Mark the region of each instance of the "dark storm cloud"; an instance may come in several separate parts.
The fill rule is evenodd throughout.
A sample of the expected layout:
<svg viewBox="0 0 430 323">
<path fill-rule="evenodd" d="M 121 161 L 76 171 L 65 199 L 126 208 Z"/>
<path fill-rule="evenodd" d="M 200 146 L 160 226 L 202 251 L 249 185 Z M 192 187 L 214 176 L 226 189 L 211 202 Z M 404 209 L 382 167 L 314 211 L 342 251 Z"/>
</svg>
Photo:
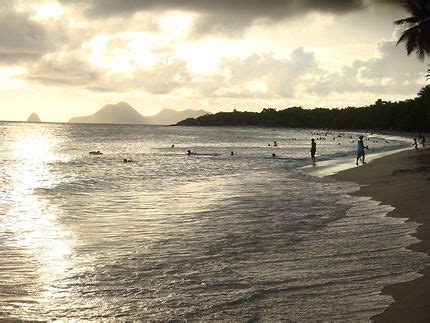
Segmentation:
<svg viewBox="0 0 430 323">
<path fill-rule="evenodd" d="M 364 0 L 237 0 L 233 1 L 229 0 L 131 0 L 90 0 L 86 1 L 78 0 L 62 0 L 63 3 L 76 4 L 82 7 L 89 13 L 93 15 L 102 15 L 131 14 L 140 11 L 163 10 L 174 10 L 189 11 L 201 13 L 227 13 L 237 15 L 248 15 L 254 17 L 276 17 L 289 16 L 315 10 L 318 11 L 338 13 L 359 9 L 365 7 L 368 1 Z"/>
<path fill-rule="evenodd" d="M 75 5 L 80 8 L 93 18 L 101 18 L 105 17 L 131 15 L 138 12 L 162 12 L 173 10 L 195 13 L 199 16 L 192 33 L 199 34 L 213 33 L 234 34 L 240 33 L 242 29 L 257 21 L 275 21 L 312 12 L 340 14 L 362 9 L 374 3 L 391 2 L 399 1 L 369 0 L 233 0 L 120 0 L 90 0 L 86 1 L 80 0 L 60 0 L 64 3 Z"/>
</svg>

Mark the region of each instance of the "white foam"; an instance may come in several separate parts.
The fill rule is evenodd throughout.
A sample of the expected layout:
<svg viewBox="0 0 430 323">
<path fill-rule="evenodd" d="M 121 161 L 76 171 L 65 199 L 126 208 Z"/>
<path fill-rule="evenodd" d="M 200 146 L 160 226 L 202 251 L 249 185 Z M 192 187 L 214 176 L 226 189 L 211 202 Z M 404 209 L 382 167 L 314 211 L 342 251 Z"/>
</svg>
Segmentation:
<svg viewBox="0 0 430 323">
<path fill-rule="evenodd" d="M 311 176 L 322 177 L 333 175 L 345 170 L 355 167 L 359 167 L 356 164 L 356 156 L 350 156 L 337 159 L 318 162 L 314 164 L 308 165 L 300 168 Z M 381 152 L 372 154 L 372 153 L 366 154 L 366 162 L 371 162 L 379 158 L 399 152 L 412 149 L 412 147 L 407 147 L 409 148 L 405 148 L 388 151 Z M 361 163 L 358 165 L 361 166 Z"/>
</svg>

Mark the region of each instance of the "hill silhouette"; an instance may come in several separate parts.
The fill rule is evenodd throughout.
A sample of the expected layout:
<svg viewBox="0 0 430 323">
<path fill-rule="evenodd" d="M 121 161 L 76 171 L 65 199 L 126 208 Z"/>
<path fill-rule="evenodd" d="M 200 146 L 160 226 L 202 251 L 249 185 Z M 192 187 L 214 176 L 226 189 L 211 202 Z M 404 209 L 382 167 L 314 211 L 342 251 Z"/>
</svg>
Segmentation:
<svg viewBox="0 0 430 323">
<path fill-rule="evenodd" d="M 207 112 L 203 110 L 192 110 L 188 109 L 183 111 L 178 111 L 170 109 L 165 109 L 153 116 L 144 116 L 142 115 L 126 102 L 120 102 L 118 103 L 105 105 L 102 109 L 91 115 L 71 118 L 68 123 L 93 123 L 116 124 L 140 124 L 163 125 L 168 125 L 175 124 L 180 121 L 187 118 L 200 116 L 206 114 Z"/>
<path fill-rule="evenodd" d="M 199 110 L 193 110 L 189 109 L 181 111 L 178 111 L 170 109 L 164 109 L 157 114 L 152 116 L 145 117 L 145 124 L 164 125 L 168 125 L 175 124 L 180 121 L 189 118 L 196 118 L 207 114 L 207 112 L 201 109 Z"/>
<path fill-rule="evenodd" d="M 69 121 L 71 123 L 94 123 L 117 124 L 140 124 L 144 123 L 144 117 L 133 108 L 129 104 L 125 102 L 120 102 L 114 105 L 112 104 L 105 105 L 102 109 L 91 115 L 71 118 Z"/>
<path fill-rule="evenodd" d="M 34 112 L 32 113 L 31 113 L 27 120 L 27 122 L 41 122 L 41 121 L 38 115 L 36 115 L 38 114 Z"/>
</svg>

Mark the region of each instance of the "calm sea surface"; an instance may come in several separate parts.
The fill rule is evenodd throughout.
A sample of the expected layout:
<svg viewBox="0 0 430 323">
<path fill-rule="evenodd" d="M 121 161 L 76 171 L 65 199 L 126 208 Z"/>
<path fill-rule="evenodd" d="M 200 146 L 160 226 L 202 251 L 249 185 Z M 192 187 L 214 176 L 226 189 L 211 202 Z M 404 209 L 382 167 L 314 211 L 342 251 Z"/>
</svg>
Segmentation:
<svg viewBox="0 0 430 323">
<path fill-rule="evenodd" d="M 325 320 L 364 320 L 384 310 L 393 300 L 379 293 L 386 284 L 414 279 L 427 260 L 426 256 L 404 248 L 415 241 L 410 235 L 416 228 L 415 224 L 384 216 L 393 208 L 369 199 L 348 195 L 358 190 L 358 185 L 313 178 L 302 172 L 298 167 L 309 164 L 310 138 L 324 136 L 326 140 L 317 140 L 317 155 L 320 161 L 350 155 L 353 164 L 357 134 L 319 131 L 303 130 L 247 128 L 201 128 L 106 125 L 4 123 L 0 124 L 0 319 L 46 320 L 63 318 L 92 320 L 102 318 L 138 319 Z M 406 143 L 374 136 L 366 139 L 373 152 L 402 148 Z M 100 156 L 88 155 L 97 149 L 104 153 Z M 188 149 L 200 154 L 191 156 L 185 154 Z M 135 163 L 123 163 L 124 158 L 133 159 Z"/>
</svg>

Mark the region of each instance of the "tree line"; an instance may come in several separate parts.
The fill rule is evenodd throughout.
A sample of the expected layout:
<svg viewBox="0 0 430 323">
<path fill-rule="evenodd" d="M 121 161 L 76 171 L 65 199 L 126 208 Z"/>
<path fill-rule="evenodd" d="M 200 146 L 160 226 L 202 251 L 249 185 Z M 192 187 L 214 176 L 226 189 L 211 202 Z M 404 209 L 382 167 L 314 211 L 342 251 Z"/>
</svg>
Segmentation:
<svg viewBox="0 0 430 323">
<path fill-rule="evenodd" d="M 311 128 L 349 129 L 382 130 L 424 132 L 430 131 L 430 85 L 426 85 L 418 94 L 416 98 L 395 102 L 378 100 L 372 105 L 361 107 L 353 107 L 329 109 L 325 108 L 304 109 L 300 107 L 294 107 L 278 110 L 271 108 L 265 108 L 260 112 L 248 112 L 244 111 L 222 112 L 214 114 L 209 114 L 196 118 L 186 119 L 176 124 L 182 126 L 249 126 L 272 127 Z"/>
</svg>

